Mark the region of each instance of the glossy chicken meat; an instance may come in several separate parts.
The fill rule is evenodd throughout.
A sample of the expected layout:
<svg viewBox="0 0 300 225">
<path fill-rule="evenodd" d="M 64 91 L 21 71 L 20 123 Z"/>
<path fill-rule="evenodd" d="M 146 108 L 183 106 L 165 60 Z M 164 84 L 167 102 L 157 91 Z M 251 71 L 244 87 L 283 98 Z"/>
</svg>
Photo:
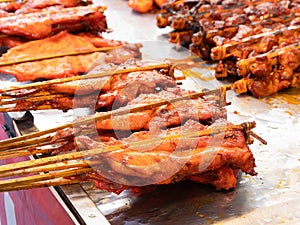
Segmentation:
<svg viewBox="0 0 300 225">
<path fill-rule="evenodd" d="M 300 83 L 299 75 L 300 61 L 300 52 L 299 48 L 292 47 L 290 48 L 286 48 L 278 49 L 281 54 L 275 58 L 276 59 L 267 56 L 263 57 L 257 57 L 254 61 L 250 63 L 249 67 L 250 69 L 248 75 L 237 81 L 232 85 L 235 91 L 240 94 L 250 92 L 253 96 L 258 97 L 263 97 L 271 95 L 276 93 L 284 89 L 291 87 L 299 87 Z M 275 60 L 276 64 L 273 65 Z"/>
<path fill-rule="evenodd" d="M 237 93 L 244 93 L 249 92 L 256 97 L 262 97 L 270 95 L 287 88 L 298 86 L 298 73 L 299 69 L 297 62 L 297 54 L 295 51 L 299 49 L 299 34 L 300 30 L 299 13 L 300 6 L 299 1 L 244 1 L 235 0 L 231 1 L 217 1 L 212 4 L 212 2 L 202 1 L 175 1 L 164 6 L 157 18 L 157 26 L 162 28 L 169 26 L 173 29 L 170 33 L 170 42 L 182 45 L 189 48 L 191 52 L 204 59 L 215 61 L 217 64 L 215 68 L 215 75 L 217 79 L 225 79 L 230 77 L 230 81 L 238 80 L 233 86 Z M 291 50 L 290 54 L 282 53 L 286 50 L 279 50 L 294 45 L 295 50 Z M 290 69 L 281 61 L 286 61 L 291 64 Z M 278 57 L 274 57 L 274 51 L 281 51 Z"/>
<path fill-rule="evenodd" d="M 165 73 L 150 69 L 150 70 L 108 75 L 97 78 L 85 79 L 48 85 L 40 88 L 25 89 L 2 93 L 2 96 L 17 99 L 15 107 L 9 108 L 9 111 L 20 111 L 42 109 L 57 109 L 66 110 L 76 108 L 82 108 L 86 107 L 94 110 L 105 109 L 109 109 L 122 106 L 135 98 L 141 94 L 147 94 L 152 93 L 176 86 L 174 79 Z M 108 73 L 113 73 L 113 71 L 108 71 Z M 128 65 L 129 69 L 132 66 Z"/>
<path fill-rule="evenodd" d="M 254 170 L 255 164 L 253 156 L 245 141 L 244 134 L 242 131 L 230 131 L 212 136 L 190 137 L 185 137 L 186 133 L 212 128 L 213 126 L 205 126 L 196 121 L 189 120 L 182 126 L 154 132 L 148 131 L 143 131 L 134 133 L 127 138 L 120 140 L 112 140 L 106 143 L 98 143 L 85 136 L 78 136 L 75 142 L 83 148 L 92 148 L 99 147 L 104 148 L 111 145 L 122 144 L 121 149 L 109 151 L 98 156 L 93 160 L 100 160 L 98 166 L 94 167 L 98 175 L 98 182 L 113 183 L 124 185 L 128 188 L 136 186 L 158 185 L 174 183 L 187 179 L 202 183 L 208 183 L 214 185 L 218 189 L 229 189 L 235 187 L 237 170 L 241 170 L 246 173 L 252 175 L 257 175 Z M 175 134 L 183 135 L 178 138 L 167 139 L 156 142 L 150 140 L 159 137 L 167 137 Z M 220 120 L 214 124 L 230 125 L 228 122 Z M 145 141 L 144 144 L 133 145 L 134 143 Z M 111 191 L 119 192 L 118 187 L 116 190 L 107 188 Z M 96 181 L 96 186 L 99 185 Z"/>
<path fill-rule="evenodd" d="M 139 112 L 135 112 L 124 115 L 120 115 L 114 116 L 110 119 L 96 121 L 96 128 L 102 130 L 134 130 L 149 129 L 152 127 L 158 127 L 156 128 L 175 126 L 180 124 L 189 119 L 194 119 L 200 121 L 209 123 L 215 119 L 226 116 L 224 110 L 218 106 L 200 97 L 195 99 L 189 99 L 165 105 L 157 107 L 152 107 Z M 189 93 L 177 87 L 178 88 L 169 88 L 154 94 L 142 94 L 128 103 L 127 105 L 118 109 L 119 110 L 129 110 L 133 107 L 141 106 L 146 104 L 158 102 L 164 100 L 169 100 L 178 98 Z"/>
<path fill-rule="evenodd" d="M 168 0 L 129 0 L 128 2 L 128 6 L 132 8 L 135 11 L 139 13 L 145 13 L 149 12 L 155 8 L 156 7 L 162 7 L 163 5 L 164 4 L 168 2 Z"/>
<path fill-rule="evenodd" d="M 0 58 L 0 63 L 20 61 L 30 59 L 37 59 L 45 57 L 58 56 L 63 54 L 89 51 L 95 51 L 94 53 L 86 54 L 80 54 L 72 56 L 57 57 L 48 59 L 19 63 L 14 65 L 0 66 L 0 72 L 12 75 L 16 77 L 18 81 L 33 81 L 40 78 L 49 79 L 74 76 L 86 73 L 96 65 L 103 63 L 123 63 L 129 59 L 139 57 L 140 55 L 139 49 L 140 45 L 128 44 L 119 41 L 107 40 L 100 37 L 85 35 L 74 35 L 63 31 L 56 35 L 46 39 L 29 42 L 11 49 Z M 118 48 L 111 50 L 107 53 L 103 52 L 96 52 L 97 48 L 102 47 L 115 47 L 118 46 L 123 46 L 122 48 Z M 36 49 L 33 52 L 32 49 Z"/>
<path fill-rule="evenodd" d="M 72 0 L 49 0 L 51 1 L 45 0 L 25 0 L 23 1 L 18 1 L 20 2 L 15 1 L 0 3 L 0 10 L 2 10 L 8 13 L 13 13 L 17 14 L 24 13 L 41 10 L 42 9 L 49 7 L 57 6 L 64 7 L 75 7 L 77 6 L 91 4 L 91 2 L 90 1 Z"/>
<path fill-rule="evenodd" d="M 81 6 L 66 8 L 48 8 L 44 10 L 40 10 L 36 12 L 32 12 L 23 14 L 22 13 L 18 14 L 8 15 L 0 18 L 0 32 L 4 34 L 11 35 L 15 35 L 28 38 L 29 39 L 39 39 L 51 36 L 53 33 L 57 33 L 63 30 L 67 30 L 71 32 L 87 31 L 96 32 L 103 32 L 107 30 L 106 18 L 104 14 L 105 7 L 98 6 L 92 5 L 87 6 Z"/>
</svg>

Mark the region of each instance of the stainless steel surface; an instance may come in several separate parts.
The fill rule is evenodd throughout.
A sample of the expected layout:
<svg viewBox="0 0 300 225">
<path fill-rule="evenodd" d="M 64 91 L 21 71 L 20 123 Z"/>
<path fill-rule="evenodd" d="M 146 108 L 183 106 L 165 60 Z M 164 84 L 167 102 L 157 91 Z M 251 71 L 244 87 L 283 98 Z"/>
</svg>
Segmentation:
<svg viewBox="0 0 300 225">
<path fill-rule="evenodd" d="M 79 184 L 74 184 L 76 185 L 72 185 L 60 187 L 64 193 L 68 198 L 73 207 L 81 218 L 82 219 L 81 224 L 94 225 L 109 225 L 109 223 L 102 213 L 100 212 L 84 190 L 82 188 Z"/>
<path fill-rule="evenodd" d="M 255 120 L 257 124 L 256 132 L 268 141 L 268 145 L 265 146 L 257 142 L 250 146 L 256 159 L 258 176 L 252 177 L 241 173 L 236 190 L 228 192 L 217 192 L 212 188 L 187 182 L 158 188 L 153 192 L 138 196 L 128 192 L 123 193 L 119 196 L 100 191 L 87 190 L 87 192 L 100 210 L 105 214 L 112 224 L 210 224 L 214 223 L 223 224 L 296 224 L 300 222 L 300 139 L 298 134 L 300 130 L 300 123 L 298 119 L 300 115 L 300 91 L 290 90 L 274 96 L 260 100 L 249 96 L 238 96 L 230 91 L 228 95 L 228 100 L 233 103 L 227 107 L 229 121 L 236 123 Z M 126 1 L 96 1 L 108 5 L 107 15 L 108 22 L 114 30 L 108 37 L 123 39 L 130 41 L 141 41 L 154 47 L 151 54 L 160 56 L 162 49 L 156 46 L 163 45 L 169 50 L 164 50 L 168 58 L 173 56 L 175 46 L 168 43 L 167 35 L 170 30 L 157 28 L 155 24 L 155 15 L 140 15 L 131 11 L 126 5 Z M 191 88 L 202 86 L 209 88 L 218 86 L 221 82 L 206 78 L 214 74 L 208 73 L 205 80 L 192 77 L 185 85 Z"/>
<path fill-rule="evenodd" d="M 240 173 L 237 188 L 229 192 L 216 191 L 211 187 L 190 182 L 184 182 L 172 185 L 158 187 L 153 191 L 139 196 L 129 191 L 125 191 L 119 195 L 112 194 L 105 191 L 96 190 L 87 184 L 80 186 L 70 186 L 63 188 L 71 201 L 83 215 L 90 210 L 94 213 L 96 209 L 105 215 L 111 224 L 124 224 L 128 225 L 143 224 L 155 225 L 212 224 L 300 224 L 300 140 L 299 136 L 300 128 L 299 116 L 300 112 L 300 90 L 288 90 L 277 95 L 262 99 L 258 99 L 248 96 L 237 96 L 234 92 L 228 91 L 228 101 L 233 103 L 227 107 L 229 121 L 236 123 L 255 120 L 257 124 L 255 132 L 268 141 L 268 145 L 264 146 L 257 141 L 250 146 L 256 159 L 258 176 L 254 177 Z M 155 24 L 155 15 L 151 14 L 140 15 L 131 11 L 126 5 L 126 0 L 112 0 L 110 1 L 94 1 L 97 3 L 107 5 L 106 13 L 109 25 L 114 31 L 104 37 L 135 42 L 140 42 L 144 44 L 143 52 L 145 58 L 180 58 L 187 51 L 176 51 L 175 46 L 168 43 L 167 37 L 168 29 L 158 29 Z M 72 119 L 72 110 L 65 114 L 52 110 L 50 115 L 45 112 L 34 112 L 36 126 L 40 129 L 44 129 Z M 209 69 L 199 77 L 189 77 L 183 86 L 193 89 L 202 86 L 209 88 L 218 87 L 221 83 L 213 79 L 213 74 Z M 87 224 L 96 224 L 92 221 L 87 220 Z M 84 203 L 78 207 L 78 202 Z M 51 124 L 47 123 L 51 118 Z"/>
</svg>

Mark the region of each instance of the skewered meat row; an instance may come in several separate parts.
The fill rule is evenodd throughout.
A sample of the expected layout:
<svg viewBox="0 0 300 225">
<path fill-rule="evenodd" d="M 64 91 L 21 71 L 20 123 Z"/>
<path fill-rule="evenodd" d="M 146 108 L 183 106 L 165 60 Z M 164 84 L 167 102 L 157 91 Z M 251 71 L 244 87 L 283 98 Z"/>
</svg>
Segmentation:
<svg viewBox="0 0 300 225">
<path fill-rule="evenodd" d="M 134 68 L 137 72 L 127 72 L 113 75 L 118 70 L 106 71 L 107 76 L 100 76 L 99 78 L 83 79 L 79 80 L 47 85 L 44 85 L 40 88 L 30 88 L 13 91 L 3 91 L 0 105 L 8 105 L 12 103 L 16 103 L 16 106 L 12 106 L 7 108 L 8 111 L 19 111 L 41 109 L 56 109 L 67 110 L 69 109 L 87 107 L 96 110 L 104 108 L 109 109 L 114 105 L 114 107 L 122 106 L 140 94 L 152 93 L 166 89 L 168 87 L 175 87 L 176 85 L 175 81 L 166 73 L 160 72 L 156 70 L 151 70 L 151 66 L 148 70 L 142 71 L 138 71 L 140 67 L 147 68 L 147 63 L 136 63 L 140 65 Z M 126 64 L 119 66 L 126 70 Z M 44 82 L 36 83 L 40 87 Z M 133 63 L 128 64 L 128 68 L 131 68 Z M 99 68 L 96 73 L 102 72 Z"/>
<path fill-rule="evenodd" d="M 225 106 L 227 102 L 224 102 L 225 94 L 223 89 L 216 91 L 209 95 L 196 98 L 189 98 L 189 94 L 193 94 L 193 92 L 186 91 L 178 87 L 166 89 L 154 94 L 141 94 L 126 104 L 128 105 L 113 110 L 117 115 L 114 115 L 108 118 L 103 118 L 101 117 L 107 115 L 107 112 L 96 112 L 95 117 L 100 117 L 103 119 L 96 120 L 94 124 L 76 127 L 76 129 L 68 128 L 57 132 L 56 136 L 52 139 L 56 141 L 64 138 L 67 136 L 73 137 L 74 135 L 78 135 L 83 131 L 90 133 L 88 130 L 96 128 L 99 132 L 106 131 L 113 131 L 123 133 L 123 131 L 134 131 L 154 129 L 159 129 L 167 127 L 179 126 L 189 119 L 193 119 L 204 124 L 210 124 L 220 118 L 226 118 L 226 112 L 223 106 Z M 165 100 L 168 104 L 143 108 L 142 106 L 145 106 L 161 102 Z M 185 99 L 181 99 L 180 101 L 171 103 L 172 100 L 179 99 L 184 96 L 188 97 Z M 130 111 L 137 107 L 142 107 L 144 110 L 134 111 Z M 213 96 L 217 99 L 207 100 L 210 96 Z M 126 112 L 119 115 L 118 114 L 120 112 Z"/>
<path fill-rule="evenodd" d="M 230 76 L 234 76 L 242 79 L 237 81 L 232 85 L 237 94 L 250 92 L 254 97 L 263 97 L 268 96 L 286 88 L 299 86 L 298 71 L 299 64 L 298 63 L 298 49 L 300 26 L 296 25 L 257 35 L 251 36 L 240 41 L 232 41 L 227 44 L 221 45 L 212 49 L 212 53 L 216 52 L 216 57 L 222 59 L 217 63 L 215 71 L 216 78 L 222 78 Z"/>
<path fill-rule="evenodd" d="M 276 93 L 281 90 L 286 89 L 290 87 L 299 87 L 300 81 L 299 77 L 300 59 L 300 50 L 299 45 L 293 45 L 280 48 L 273 52 L 242 60 L 237 63 L 241 75 L 243 75 L 241 80 L 236 81 L 233 85 L 233 87 L 236 92 L 240 94 L 250 92 L 256 97 L 261 97 L 268 96 L 272 94 Z M 277 53 L 275 57 L 271 53 Z M 244 75 L 245 70 L 249 72 Z"/>
<path fill-rule="evenodd" d="M 238 74 L 237 63 L 231 63 L 233 62 L 237 62 L 240 60 L 249 58 L 274 50 L 299 42 L 300 26 L 299 25 L 295 26 L 291 26 L 280 29 L 270 32 L 262 33 L 258 35 L 251 36 L 238 41 L 233 40 L 227 43 L 213 48 L 211 54 L 212 58 L 219 61 L 216 66 L 215 74 L 216 78 L 223 78 L 229 76 L 245 76 L 249 73 L 245 71 L 240 71 Z"/>
<path fill-rule="evenodd" d="M 186 179 L 191 179 L 197 182 L 212 183 L 218 189 L 227 189 L 234 188 L 236 184 L 236 170 L 240 169 L 244 172 L 251 175 L 257 175 L 254 170 L 255 164 L 253 155 L 247 146 L 242 131 L 231 131 L 221 134 L 219 133 L 220 143 L 213 141 L 218 135 L 214 136 L 190 137 L 185 138 L 184 134 L 190 132 L 201 130 L 209 129 L 198 122 L 190 120 L 181 126 L 165 130 L 165 136 L 179 134 L 183 137 L 165 140 L 162 140 L 158 143 L 147 144 L 130 147 L 132 142 L 139 141 L 146 141 L 152 138 L 159 137 L 163 133 L 152 133 L 148 131 L 143 131 L 132 134 L 130 137 L 120 140 L 112 140 L 107 143 L 98 143 L 85 136 L 79 136 L 76 138 L 77 144 L 85 148 L 105 147 L 107 145 L 121 144 L 123 146 L 128 146 L 115 151 L 111 151 L 95 157 L 93 160 L 101 161 L 94 167 L 95 171 L 92 176 L 90 174 L 83 176 L 96 180 L 95 185 L 104 189 L 105 184 L 110 184 L 106 189 L 119 193 L 125 188 L 129 188 L 133 186 L 158 185 L 174 183 Z M 220 174 L 220 173 L 231 177 L 230 181 L 221 178 L 209 179 L 209 175 Z M 228 124 L 224 121 L 218 121 L 222 123 Z M 225 169 L 222 173 L 221 169 Z"/>
<path fill-rule="evenodd" d="M 91 35 L 74 35 L 64 31 L 63 31 L 55 35 L 46 39 L 32 41 L 8 50 L 0 59 L 0 72 L 3 73 L 15 76 L 18 81 L 33 81 L 40 78 L 49 79 L 74 76 L 86 73 L 96 64 L 107 63 L 113 63 L 120 64 L 131 58 L 139 58 L 140 54 L 139 50 L 140 46 L 139 44 L 128 44 L 119 41 L 107 40 L 97 36 Z M 118 46 L 124 46 L 121 48 L 116 48 L 109 51 L 106 49 L 106 53 L 100 52 L 101 47 L 116 47 Z M 64 54 L 68 55 L 70 52 L 74 55 L 64 56 Z"/>
<path fill-rule="evenodd" d="M 96 33 L 99 32 L 103 32 L 107 30 L 106 18 L 104 14 L 105 7 L 92 5 L 86 6 L 81 6 L 66 8 L 47 8 L 43 10 L 37 12 L 33 12 L 17 15 L 19 14 L 14 14 L 10 16 L 2 17 L 0 19 L 0 33 L 19 36 L 24 37 L 30 39 L 39 39 L 47 37 L 53 34 L 53 33 L 57 33 L 63 30 L 67 30 L 71 32 L 87 31 Z"/>
<path fill-rule="evenodd" d="M 90 118 L 80 118 L 72 124 L 62 126 L 55 129 L 51 129 L 47 132 L 43 131 L 40 135 L 52 134 L 48 136 L 31 135 L 27 137 L 19 137 L 20 145 L 16 142 L 12 143 L 1 143 L 0 149 L 3 153 L 2 158 L 6 155 L 5 148 L 9 148 L 7 156 L 11 157 L 16 150 L 18 154 L 26 150 L 26 154 L 39 153 L 60 154 L 49 160 L 58 163 L 58 158 L 64 162 L 59 168 L 74 168 L 70 171 L 55 171 L 55 178 L 59 173 L 63 175 L 63 180 L 35 183 L 32 187 L 58 184 L 62 182 L 66 184 L 85 181 L 93 181 L 96 187 L 117 193 L 129 188 L 138 189 L 151 185 L 160 185 L 178 182 L 185 179 L 190 179 L 197 182 L 215 185 L 217 189 L 229 189 L 235 187 L 237 171 L 241 170 L 252 175 L 256 175 L 254 169 L 255 165 L 253 156 L 247 144 L 252 143 L 252 139 L 254 123 L 249 123 L 239 126 L 234 126 L 226 121 L 226 113 L 223 107 L 226 103 L 225 97 L 226 89 L 215 90 L 203 93 L 197 93 L 183 90 L 178 87 L 172 87 L 154 94 L 140 94 L 125 106 L 109 112 L 98 112 Z M 66 164 L 64 160 L 78 159 L 78 157 L 89 157 L 78 163 L 70 161 Z M 4 181 L 0 186 L 0 190 L 11 190 Z M 18 186 L 14 180 L 14 188 L 29 188 L 31 184 Z M 24 173 L 27 171 L 27 167 L 12 173 L 14 174 Z M 72 151 L 77 149 L 77 152 L 61 154 L 64 151 Z M 56 164 L 46 168 L 55 168 Z M 28 170 L 41 171 L 33 168 Z M 51 171 L 49 175 L 53 179 Z M 48 160 L 43 158 L 43 162 Z M 4 176 L 8 175 L 7 171 Z"/>
<path fill-rule="evenodd" d="M 152 185 L 164 185 L 190 179 L 196 182 L 215 185 L 217 189 L 230 189 L 235 187 L 238 169 L 256 176 L 254 159 L 245 139 L 256 123 L 246 123 L 239 125 L 232 125 L 224 120 L 220 120 L 211 126 L 205 126 L 195 121 L 187 121 L 183 126 L 164 130 L 165 134 L 142 131 L 120 140 L 111 139 L 107 142 L 101 142 L 93 140 L 86 136 L 77 136 L 77 142 L 81 147 L 93 149 L 72 153 L 68 153 L 0 167 L 0 177 L 6 177 L 30 173 L 30 177 L 4 180 L 0 181 L 0 191 L 7 191 L 46 186 L 69 184 L 88 181 L 93 181 L 97 188 L 119 193 L 126 189 L 142 190 Z M 48 172 L 43 175 L 35 175 L 35 172 Z M 133 136 L 138 136 L 138 140 Z"/>
<path fill-rule="evenodd" d="M 256 35 L 249 36 L 245 38 L 236 40 L 232 39 L 227 41 L 228 42 L 223 42 L 218 45 L 211 50 L 211 58 L 216 61 L 224 59 L 230 57 L 234 57 L 238 59 L 242 59 L 247 58 L 248 54 L 255 55 L 261 53 L 265 53 L 271 50 L 275 47 L 278 48 L 286 46 L 297 42 L 300 30 L 300 25 L 292 25 L 290 26 L 281 28 L 277 30 L 273 30 L 269 32 L 260 33 Z"/>
<path fill-rule="evenodd" d="M 179 4 L 174 7 L 163 12 L 164 18 L 158 17 L 158 21 L 164 26 L 168 25 L 175 28 L 170 37 L 179 42 L 183 40 L 189 44 L 190 51 L 205 59 L 210 59 L 218 61 L 215 70 L 215 75 L 217 79 L 222 79 L 232 75 L 237 79 L 243 78 L 232 86 L 237 93 L 244 93 L 249 91 L 256 97 L 261 97 L 271 95 L 285 88 L 298 86 L 297 72 L 298 70 L 296 63 L 289 70 L 286 62 L 290 63 L 297 58 L 297 49 L 291 51 L 290 55 L 284 54 L 280 54 L 281 60 L 277 60 L 277 57 L 271 57 L 274 51 L 282 52 L 287 51 L 280 48 L 299 43 L 299 1 L 294 1 L 273 3 L 275 2 L 246 2 L 237 4 L 237 7 L 226 7 L 223 3 L 219 5 L 213 5 L 205 4 L 199 1 L 194 1 L 194 4 L 190 5 Z M 167 16 L 169 20 L 163 20 Z M 270 52 L 269 56 L 265 56 Z M 282 57 L 290 57 L 285 59 Z"/>
<path fill-rule="evenodd" d="M 239 2 L 235 5 L 226 5 L 226 3 L 219 5 L 207 4 L 201 1 L 191 1 L 195 3 L 191 6 L 180 5 L 176 7 L 174 11 L 167 6 L 157 18 L 157 23 L 159 27 L 171 26 L 174 30 L 170 34 L 170 42 L 175 43 L 180 43 L 185 46 L 189 46 L 191 51 L 203 58 L 210 59 L 210 51 L 220 40 L 224 42 L 228 39 L 239 39 L 251 35 L 266 31 L 266 29 L 274 29 L 289 23 L 295 19 L 295 11 L 284 5 L 258 1 L 256 2 Z"/>
</svg>

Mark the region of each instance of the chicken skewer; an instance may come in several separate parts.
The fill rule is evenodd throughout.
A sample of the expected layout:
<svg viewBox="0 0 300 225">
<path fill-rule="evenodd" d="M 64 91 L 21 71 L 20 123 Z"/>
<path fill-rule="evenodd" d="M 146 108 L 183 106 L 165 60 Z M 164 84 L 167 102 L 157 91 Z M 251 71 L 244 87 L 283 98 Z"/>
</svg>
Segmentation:
<svg viewBox="0 0 300 225">
<path fill-rule="evenodd" d="M 49 36 L 53 33 L 58 33 L 59 31 L 68 29 L 73 32 L 83 30 L 83 28 L 95 32 L 103 32 L 107 30 L 106 18 L 104 14 L 106 7 L 100 6 L 90 5 L 88 6 L 81 6 L 66 8 L 56 9 L 46 9 L 42 11 L 4 17 L 0 18 L 0 32 L 11 35 L 16 35 L 32 39 L 39 39 L 44 38 Z"/>
<path fill-rule="evenodd" d="M 79 120 L 56 127 L 43 131 L 36 132 L 14 138 L 1 141 L 0 151 L 5 151 L 9 149 L 17 148 L 22 147 L 29 146 L 33 144 L 39 144 L 45 142 L 49 142 L 53 137 L 53 133 L 60 130 L 62 131 L 67 128 L 77 127 L 83 125 L 85 126 L 92 123 L 96 121 L 103 121 L 99 125 L 105 128 L 105 123 L 111 123 L 109 119 L 113 117 L 125 115 L 129 113 L 133 115 L 144 110 L 148 110 L 149 109 L 154 110 L 154 109 L 164 105 L 169 105 L 178 102 L 195 98 L 198 98 L 202 96 L 219 95 L 219 99 L 224 105 L 226 91 L 227 87 L 221 87 L 220 89 L 202 92 L 190 93 L 181 96 L 171 95 L 172 99 L 163 99 L 159 98 L 155 101 L 149 102 L 142 102 L 142 104 L 133 104 L 126 107 L 111 111 L 108 112 L 98 113 L 95 114 L 86 118 L 83 118 Z M 154 99 L 150 97 L 149 100 Z M 71 133 L 73 132 L 71 129 Z"/>
<path fill-rule="evenodd" d="M 76 76 L 87 73 L 97 62 L 98 64 L 111 63 L 120 64 L 126 62 L 127 60 L 140 57 L 140 50 L 141 44 L 129 44 L 124 42 L 104 39 L 101 37 L 93 35 L 83 34 L 74 35 L 64 31 L 63 31 L 53 36 L 40 40 L 31 41 L 19 46 L 10 49 L 0 57 L 0 70 L 3 73 L 15 76 L 18 81 L 34 81 L 37 79 L 46 79 L 63 78 L 72 76 Z M 99 50 L 106 50 L 105 53 L 99 52 Z M 88 54 L 80 54 L 82 53 L 93 52 Z M 14 65 L 10 65 L 18 62 L 21 62 Z M 31 49 L 36 49 L 33 53 Z M 9 65 L 3 66 L 8 63 Z"/>
<path fill-rule="evenodd" d="M 134 60 L 133 62 L 127 62 L 126 64 L 116 65 L 112 65 L 112 69 L 110 67 L 108 71 L 106 71 L 106 67 L 103 68 L 104 71 L 100 71 L 96 73 L 89 73 L 84 75 L 72 77 L 60 78 L 45 81 L 26 84 L 7 88 L 0 89 L 0 93 L 7 93 L 25 89 L 26 90 L 28 90 L 48 87 L 50 85 L 80 80 L 96 78 L 107 76 L 109 76 L 132 72 L 149 70 L 162 69 L 168 69 L 170 68 L 170 64 L 166 63 L 158 63 L 150 61 L 150 62 L 145 61 L 137 62 L 135 64 Z"/>
<path fill-rule="evenodd" d="M 0 167 L 0 176 L 3 177 L 39 172 L 48 172 L 54 169 L 54 171 L 44 175 L 34 175 L 30 177 L 20 178 L 13 178 L 13 179 L 0 182 L 0 191 L 6 190 L 5 191 L 17 189 L 21 186 L 23 188 L 30 188 L 32 183 L 38 182 L 59 177 L 67 177 L 86 173 L 92 170 L 89 166 L 96 162 L 91 162 L 82 159 L 82 158 L 89 157 L 99 154 L 104 154 L 109 152 L 121 153 L 128 148 L 132 148 L 134 149 L 134 146 L 140 146 L 151 143 L 166 141 L 170 141 L 174 139 L 183 138 L 198 137 L 217 134 L 224 132 L 242 130 L 246 135 L 255 125 L 255 123 L 245 123 L 240 125 L 233 125 L 218 127 L 214 127 L 198 131 L 185 133 L 177 133 L 173 134 L 171 133 L 164 137 L 152 138 L 130 143 L 129 147 L 128 147 L 128 143 L 106 146 L 90 150 L 66 154 L 33 160 L 6 165 Z M 253 172 L 253 164 L 251 168 L 245 167 L 249 173 Z M 77 159 L 81 159 L 78 161 L 71 161 L 67 163 L 65 160 L 74 160 Z M 56 171 L 62 168 L 62 171 Z M 63 164 L 59 163 L 63 161 Z M 69 168 L 75 168 L 73 170 Z"/>
<path fill-rule="evenodd" d="M 257 61 L 259 61 L 259 59 L 268 58 L 270 61 L 272 65 L 276 65 L 278 62 L 278 56 L 279 56 L 292 50 L 293 49 L 300 49 L 300 45 L 297 43 L 277 49 L 274 51 L 272 51 L 262 54 L 249 58 L 245 59 L 241 59 L 241 60 L 237 62 L 238 72 L 239 75 L 244 77 L 245 76 L 250 72 L 250 69 L 249 68 Z"/>
<path fill-rule="evenodd" d="M 211 53 L 211 58 L 214 60 L 221 60 L 227 58 L 231 56 L 235 56 L 236 51 L 235 50 L 239 48 L 240 45 L 245 44 L 254 44 L 258 46 L 259 46 L 258 42 L 265 38 L 269 37 L 274 36 L 278 39 L 283 35 L 286 33 L 291 33 L 289 32 L 295 33 L 296 31 L 296 35 L 300 30 L 300 26 L 289 26 L 277 30 L 263 33 L 259 33 L 259 34 L 247 37 L 236 41 L 232 40 L 228 43 L 212 48 Z M 265 50 L 262 46 L 259 50 L 263 52 L 267 52 L 271 49 L 267 49 Z M 270 48 L 273 46 L 267 46 Z M 236 56 L 236 57 L 241 58 L 241 57 Z M 247 47 L 251 47 L 249 46 L 247 45 Z"/>
<path fill-rule="evenodd" d="M 72 56 L 89 54 L 97 52 L 107 52 L 120 47 L 122 46 L 113 46 L 111 47 L 107 47 L 97 48 L 89 50 L 83 50 L 72 52 L 67 52 L 59 54 L 52 55 L 48 55 L 42 56 L 38 58 L 27 58 L 14 61 L 12 61 L 0 62 L 0 66 L 7 66 L 24 63 L 29 62 L 37 61 L 63 57 L 68 56 Z"/>
<path fill-rule="evenodd" d="M 300 48 L 298 44 L 287 46 L 265 54 L 260 55 L 250 58 L 242 60 L 237 63 L 239 69 L 239 73 L 243 78 L 235 82 L 232 87 L 236 93 L 240 94 L 245 93 L 249 91 L 256 97 L 261 97 L 268 96 L 272 94 L 276 93 L 281 90 L 291 87 L 299 87 L 300 83 L 298 69 L 300 65 L 299 63 L 300 55 Z"/>
<path fill-rule="evenodd" d="M 140 62 L 136 61 L 131 63 L 124 64 L 118 67 L 114 66 L 108 70 L 105 66 L 103 73 L 100 68 L 95 72 L 86 75 L 52 80 L 19 86 L 0 90 L 0 111 L 17 111 L 38 109 L 42 107 L 56 109 L 68 110 L 74 107 L 93 107 L 97 108 L 109 107 L 113 104 L 124 104 L 140 93 L 142 89 L 144 93 L 154 93 L 158 87 L 162 90 L 168 87 L 173 87 L 177 84 L 169 75 L 170 71 L 170 67 L 168 63 Z M 122 89 L 132 87 L 130 96 L 122 96 Z M 16 103 L 15 107 L 10 105 Z"/>
<path fill-rule="evenodd" d="M 187 6 L 178 7 L 172 10 L 172 7 L 167 5 L 162 11 L 161 15 L 157 16 L 157 23 L 158 27 L 164 27 L 168 25 L 174 29 L 170 34 L 170 42 L 175 43 L 180 43 L 184 46 L 189 45 L 191 51 L 206 59 L 210 59 L 210 51 L 216 44 L 213 42 L 234 38 L 236 39 L 245 37 L 251 30 L 251 34 L 262 32 L 259 30 L 270 29 L 271 25 L 274 27 L 279 27 L 297 21 L 296 17 L 300 15 L 291 8 L 281 5 L 263 1 L 247 2 L 241 2 L 237 1 L 234 5 L 228 5 L 206 4 L 200 1 L 192 1 L 192 3 L 186 2 Z M 273 12 L 268 14 L 268 10 Z"/>
</svg>

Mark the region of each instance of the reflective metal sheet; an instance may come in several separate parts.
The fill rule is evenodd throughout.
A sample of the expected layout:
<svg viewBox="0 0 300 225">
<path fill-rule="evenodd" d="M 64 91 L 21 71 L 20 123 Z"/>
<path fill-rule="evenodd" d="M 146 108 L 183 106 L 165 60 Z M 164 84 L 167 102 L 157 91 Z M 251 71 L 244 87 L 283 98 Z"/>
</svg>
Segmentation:
<svg viewBox="0 0 300 225">
<path fill-rule="evenodd" d="M 99 211 L 104 214 L 111 224 L 147 224 L 156 225 L 206 224 L 296 224 L 300 223 L 300 140 L 299 136 L 300 128 L 299 113 L 300 115 L 300 90 L 289 90 L 264 99 L 256 99 L 250 96 L 238 96 L 230 90 L 228 94 L 228 99 L 232 104 L 227 107 L 228 113 L 228 120 L 234 123 L 256 120 L 257 124 L 256 133 L 268 141 L 268 145 L 262 145 L 257 141 L 250 146 L 256 159 L 258 176 L 254 177 L 240 173 L 237 188 L 229 192 L 217 191 L 211 187 L 190 182 L 184 182 L 172 185 L 158 187 L 151 192 L 140 195 L 127 191 L 117 195 L 103 191 L 94 189 L 88 183 L 81 186 L 87 194 L 88 201 L 92 200 Z M 143 53 L 145 57 L 175 57 L 186 54 L 176 50 L 175 46 L 168 43 L 167 37 L 168 29 L 158 29 L 155 24 L 155 15 L 151 14 L 140 15 L 131 11 L 126 5 L 126 1 L 120 0 L 103 1 L 94 1 L 108 6 L 106 13 L 109 26 L 113 29 L 112 33 L 104 35 L 105 37 L 134 42 L 140 42 L 144 43 Z M 200 86 L 210 88 L 218 86 L 221 82 L 214 80 L 212 72 L 208 70 L 208 74 L 205 79 L 190 76 L 183 86 L 189 88 L 194 89 Z M 67 120 L 71 118 L 59 112 L 51 116 L 46 111 L 34 113 L 37 128 L 45 129 L 45 121 L 50 119 L 56 122 L 61 122 L 63 118 Z M 72 201 L 77 200 L 71 197 Z"/>
</svg>

